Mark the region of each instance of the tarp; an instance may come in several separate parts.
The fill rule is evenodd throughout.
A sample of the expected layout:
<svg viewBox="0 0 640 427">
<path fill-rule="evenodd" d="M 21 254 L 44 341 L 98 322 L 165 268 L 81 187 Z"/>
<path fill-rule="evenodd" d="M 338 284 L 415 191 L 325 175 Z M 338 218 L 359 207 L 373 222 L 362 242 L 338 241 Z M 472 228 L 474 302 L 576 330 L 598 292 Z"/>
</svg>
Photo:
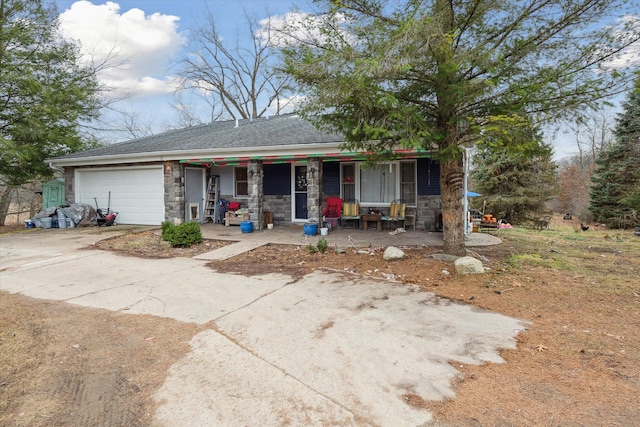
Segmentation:
<svg viewBox="0 0 640 427">
<path fill-rule="evenodd" d="M 477 197 L 482 196 L 482 194 L 471 191 L 467 191 L 467 197 Z"/>
<path fill-rule="evenodd" d="M 37 219 L 51 217 L 57 214 L 57 209 L 61 210 L 64 215 L 72 220 L 76 226 L 82 226 L 95 225 L 97 221 L 97 212 L 90 204 L 76 203 L 68 206 L 60 207 L 51 207 L 43 210 L 33 217 L 33 219 Z"/>
</svg>

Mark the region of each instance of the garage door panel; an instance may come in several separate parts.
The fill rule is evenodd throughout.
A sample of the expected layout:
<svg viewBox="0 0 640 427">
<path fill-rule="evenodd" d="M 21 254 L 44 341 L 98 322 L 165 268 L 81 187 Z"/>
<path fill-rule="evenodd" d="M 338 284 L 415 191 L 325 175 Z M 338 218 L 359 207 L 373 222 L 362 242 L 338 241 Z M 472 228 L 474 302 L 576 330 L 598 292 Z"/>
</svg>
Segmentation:
<svg viewBox="0 0 640 427">
<path fill-rule="evenodd" d="M 96 198 L 101 209 L 106 210 L 109 203 L 109 193 L 110 191 L 110 209 L 118 213 L 117 222 L 125 224 L 159 225 L 164 219 L 164 179 L 162 167 L 155 168 L 112 169 L 98 170 L 94 169 L 77 171 L 76 178 L 76 202 L 85 203 L 95 206 L 94 198 Z"/>
</svg>

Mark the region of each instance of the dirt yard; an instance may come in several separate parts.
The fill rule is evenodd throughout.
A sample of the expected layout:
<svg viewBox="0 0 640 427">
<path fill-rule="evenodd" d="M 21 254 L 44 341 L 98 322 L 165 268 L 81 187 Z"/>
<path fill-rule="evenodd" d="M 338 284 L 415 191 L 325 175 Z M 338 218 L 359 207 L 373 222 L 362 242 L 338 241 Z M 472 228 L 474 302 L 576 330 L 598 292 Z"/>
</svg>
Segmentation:
<svg viewBox="0 0 640 427">
<path fill-rule="evenodd" d="M 464 365 L 451 361 L 462 374 L 456 383 L 456 399 L 440 402 L 426 402 L 419 396 L 406 396 L 407 404 L 429 409 L 441 426 L 568 425 L 632 426 L 640 419 L 640 245 L 640 240 L 630 231 L 609 231 L 593 226 L 584 233 L 576 223 L 555 218 L 550 231 L 501 230 L 502 245 L 474 250 L 474 255 L 482 259 L 490 270 L 482 276 L 456 277 L 452 263 L 434 260 L 438 248 L 410 248 L 404 261 L 384 262 L 380 250 L 365 255 L 347 247 L 343 254 L 330 249 L 324 255 L 293 246 L 267 246 L 231 260 L 209 264 L 213 269 L 247 275 L 275 271 L 298 277 L 318 268 L 417 284 L 436 294 L 530 321 L 529 328 L 518 335 L 518 350 L 502 352 L 507 364 Z M 0 304 L 0 425 L 25 426 L 64 426 L 68 425 L 149 426 L 155 406 L 151 397 L 163 382 L 168 367 L 188 352 L 188 341 L 202 328 L 168 319 L 114 313 L 1 293 Z M 225 242 L 205 242 L 187 250 L 171 248 L 161 242 L 157 232 L 142 232 L 100 242 L 98 248 L 123 252 L 123 256 L 167 257 L 188 256 L 211 250 Z"/>
</svg>

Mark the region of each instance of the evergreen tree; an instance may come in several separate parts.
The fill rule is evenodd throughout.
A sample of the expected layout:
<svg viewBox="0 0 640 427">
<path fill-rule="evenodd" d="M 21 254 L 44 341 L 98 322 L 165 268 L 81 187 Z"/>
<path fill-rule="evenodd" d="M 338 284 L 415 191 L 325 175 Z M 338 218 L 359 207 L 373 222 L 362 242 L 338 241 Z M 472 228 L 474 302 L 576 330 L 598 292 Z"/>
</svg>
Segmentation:
<svg viewBox="0 0 640 427">
<path fill-rule="evenodd" d="M 77 47 L 62 40 L 57 33 L 57 12 L 54 6 L 47 7 L 39 0 L 0 0 L 0 225 L 4 224 L 12 192 L 17 188 L 33 180 L 50 178 L 54 172 L 44 161 L 49 158 L 84 149 L 88 145 L 80 136 L 77 127 L 79 121 L 93 117 L 98 107 L 96 96 L 98 86 L 93 71 L 79 66 L 79 55 Z"/>
<path fill-rule="evenodd" d="M 640 226 L 640 72 L 632 90 L 623 105 L 623 111 L 617 116 L 615 132 L 616 142 L 608 149 L 602 152 L 596 160 L 597 168 L 592 177 L 591 198 L 590 210 L 594 216 L 594 220 L 615 228 L 624 228 L 634 226 Z"/>
<path fill-rule="evenodd" d="M 522 150 L 514 150 L 499 141 L 488 141 L 478 145 L 478 151 L 474 157 L 475 168 L 472 174 L 476 189 L 482 193 L 490 213 L 513 224 L 519 224 L 539 220 L 547 211 L 545 203 L 557 194 L 556 171 L 557 167 L 552 160 L 553 153 L 552 148 L 549 144 L 543 142 L 541 134 L 530 126 L 528 132 L 518 132 L 517 138 L 525 138 L 529 141 L 522 141 L 517 144 L 527 147 Z"/>
<path fill-rule="evenodd" d="M 328 13 L 311 15 L 308 20 L 287 28 L 290 43 L 284 50 L 284 69 L 305 92 L 305 103 L 299 111 L 321 128 L 340 132 L 348 137 L 344 148 L 382 154 L 402 148 L 431 150 L 440 162 L 441 199 L 443 212 L 443 250 L 450 254 L 465 254 L 461 192 L 463 172 L 463 151 L 481 139 L 487 128 L 515 115 L 535 115 L 554 119 L 616 92 L 627 83 L 624 70 L 595 69 L 601 64 L 611 60 L 622 49 L 640 39 L 639 30 L 628 24 L 623 36 L 602 20 L 623 9 L 627 3 L 623 0 L 571 0 L 559 1 L 537 0 L 471 0 L 315 0 Z"/>
</svg>

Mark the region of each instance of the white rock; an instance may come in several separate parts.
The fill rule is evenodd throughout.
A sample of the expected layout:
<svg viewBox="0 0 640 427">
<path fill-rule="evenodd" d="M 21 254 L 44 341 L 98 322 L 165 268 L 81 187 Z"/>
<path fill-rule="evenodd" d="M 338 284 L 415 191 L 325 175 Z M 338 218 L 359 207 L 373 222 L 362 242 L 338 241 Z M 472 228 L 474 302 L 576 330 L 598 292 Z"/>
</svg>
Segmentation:
<svg viewBox="0 0 640 427">
<path fill-rule="evenodd" d="M 383 256 L 383 260 L 396 260 L 403 259 L 404 257 L 404 252 L 396 247 L 390 246 L 385 249 Z"/>
<path fill-rule="evenodd" d="M 482 262 L 475 258 L 469 256 L 465 256 L 454 261 L 454 265 L 456 270 L 456 273 L 461 274 L 480 274 L 485 272 Z"/>
</svg>

